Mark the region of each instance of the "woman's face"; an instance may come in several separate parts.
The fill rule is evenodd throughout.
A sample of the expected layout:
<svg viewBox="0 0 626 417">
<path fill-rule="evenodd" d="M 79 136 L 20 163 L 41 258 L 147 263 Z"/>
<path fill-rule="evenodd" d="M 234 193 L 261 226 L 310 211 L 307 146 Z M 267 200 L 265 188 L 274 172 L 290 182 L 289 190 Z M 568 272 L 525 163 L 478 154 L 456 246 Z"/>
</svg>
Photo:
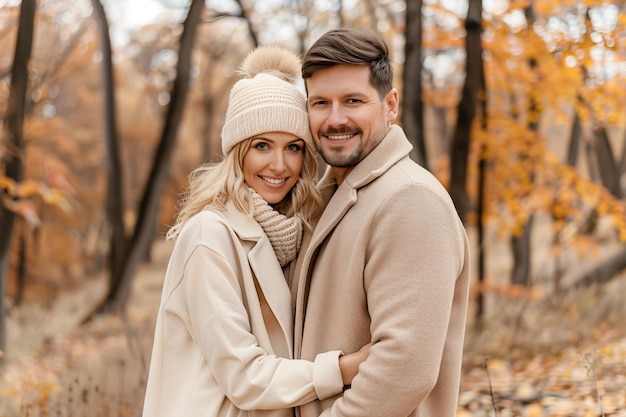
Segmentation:
<svg viewBox="0 0 626 417">
<path fill-rule="evenodd" d="M 243 159 L 244 181 L 270 204 L 276 204 L 282 201 L 297 181 L 302 170 L 305 144 L 303 140 L 291 134 L 282 132 L 271 132 L 252 137 L 250 147 Z"/>
</svg>

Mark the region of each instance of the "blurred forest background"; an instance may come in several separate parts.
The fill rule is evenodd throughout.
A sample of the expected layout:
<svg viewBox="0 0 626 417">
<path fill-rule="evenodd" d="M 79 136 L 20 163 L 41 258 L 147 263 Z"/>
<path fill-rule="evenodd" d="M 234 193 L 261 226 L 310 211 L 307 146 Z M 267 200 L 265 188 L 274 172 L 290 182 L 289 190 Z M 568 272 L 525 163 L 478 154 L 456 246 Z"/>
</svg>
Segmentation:
<svg viewBox="0 0 626 417">
<path fill-rule="evenodd" d="M 626 179 L 626 3 L 588 0 L 38 0 L 0 0 L 0 416 L 139 416 L 163 274 L 172 245 L 162 237 L 176 212 L 176 202 L 191 170 L 203 162 L 220 160 L 220 133 L 230 86 L 240 78 L 236 71 L 243 57 L 256 45 L 281 44 L 301 54 L 327 29 L 344 26 L 372 27 L 381 31 L 391 46 L 402 107 L 399 121 L 414 144 L 413 158 L 434 173 L 449 190 L 468 230 L 474 259 L 465 362 L 458 416 L 626 416 Z"/>
</svg>

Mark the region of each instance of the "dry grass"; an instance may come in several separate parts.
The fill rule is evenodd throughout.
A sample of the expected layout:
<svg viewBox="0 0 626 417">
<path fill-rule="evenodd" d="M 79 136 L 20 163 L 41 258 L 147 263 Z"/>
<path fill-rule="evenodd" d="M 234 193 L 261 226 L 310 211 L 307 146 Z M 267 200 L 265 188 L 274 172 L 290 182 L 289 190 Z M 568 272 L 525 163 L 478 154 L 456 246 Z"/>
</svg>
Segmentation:
<svg viewBox="0 0 626 417">
<path fill-rule="evenodd" d="M 36 304 L 13 309 L 7 321 L 9 347 L 2 369 L 0 392 L 0 417 L 84 417 L 140 417 L 141 413 L 155 318 L 159 300 L 164 268 L 169 255 L 169 244 L 161 243 L 154 248 L 154 263 L 140 267 L 125 317 L 115 316 L 98 317 L 85 326 L 78 326 L 82 319 L 104 294 L 105 288 L 104 277 L 96 280 L 77 291 L 62 295 L 49 311 Z"/>
<path fill-rule="evenodd" d="M 10 356 L 3 377 L 3 389 L 0 416 L 102 416 L 140 416 L 146 371 L 145 364 L 145 353 L 149 347 L 139 341 L 151 339 L 151 335 L 140 328 L 148 328 L 146 321 L 130 328 L 118 318 L 111 317 L 94 321 L 87 329 L 62 339 L 47 339 L 43 346 L 29 355 Z"/>
</svg>

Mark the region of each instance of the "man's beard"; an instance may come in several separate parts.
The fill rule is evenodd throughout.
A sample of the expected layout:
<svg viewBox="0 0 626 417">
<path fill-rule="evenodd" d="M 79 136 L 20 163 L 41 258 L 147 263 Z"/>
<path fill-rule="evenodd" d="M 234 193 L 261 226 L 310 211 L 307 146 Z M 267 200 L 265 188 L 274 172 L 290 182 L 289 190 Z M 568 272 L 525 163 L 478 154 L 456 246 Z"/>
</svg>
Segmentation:
<svg viewBox="0 0 626 417">
<path fill-rule="evenodd" d="M 359 143 L 351 152 L 347 154 L 340 152 L 334 152 L 330 150 L 326 150 L 322 147 L 319 148 L 319 152 L 322 157 L 326 163 L 332 166 L 345 168 L 349 167 L 353 167 L 357 165 L 363 158 L 364 148 L 362 143 Z"/>
</svg>

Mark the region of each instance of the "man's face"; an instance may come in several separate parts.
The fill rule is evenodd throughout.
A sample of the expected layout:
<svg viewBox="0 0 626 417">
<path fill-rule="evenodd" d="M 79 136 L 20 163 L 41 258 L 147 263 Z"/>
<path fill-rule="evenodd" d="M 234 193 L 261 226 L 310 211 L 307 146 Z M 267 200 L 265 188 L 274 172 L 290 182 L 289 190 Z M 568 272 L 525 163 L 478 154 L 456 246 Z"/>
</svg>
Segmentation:
<svg viewBox="0 0 626 417">
<path fill-rule="evenodd" d="M 369 154 L 380 142 L 397 116 L 398 102 L 397 90 L 393 89 L 381 100 L 377 91 L 369 82 L 370 72 L 368 66 L 360 65 L 342 64 L 316 71 L 306 82 L 308 95 L 308 112 L 311 130 L 316 147 L 327 163 L 345 174 Z"/>
</svg>

